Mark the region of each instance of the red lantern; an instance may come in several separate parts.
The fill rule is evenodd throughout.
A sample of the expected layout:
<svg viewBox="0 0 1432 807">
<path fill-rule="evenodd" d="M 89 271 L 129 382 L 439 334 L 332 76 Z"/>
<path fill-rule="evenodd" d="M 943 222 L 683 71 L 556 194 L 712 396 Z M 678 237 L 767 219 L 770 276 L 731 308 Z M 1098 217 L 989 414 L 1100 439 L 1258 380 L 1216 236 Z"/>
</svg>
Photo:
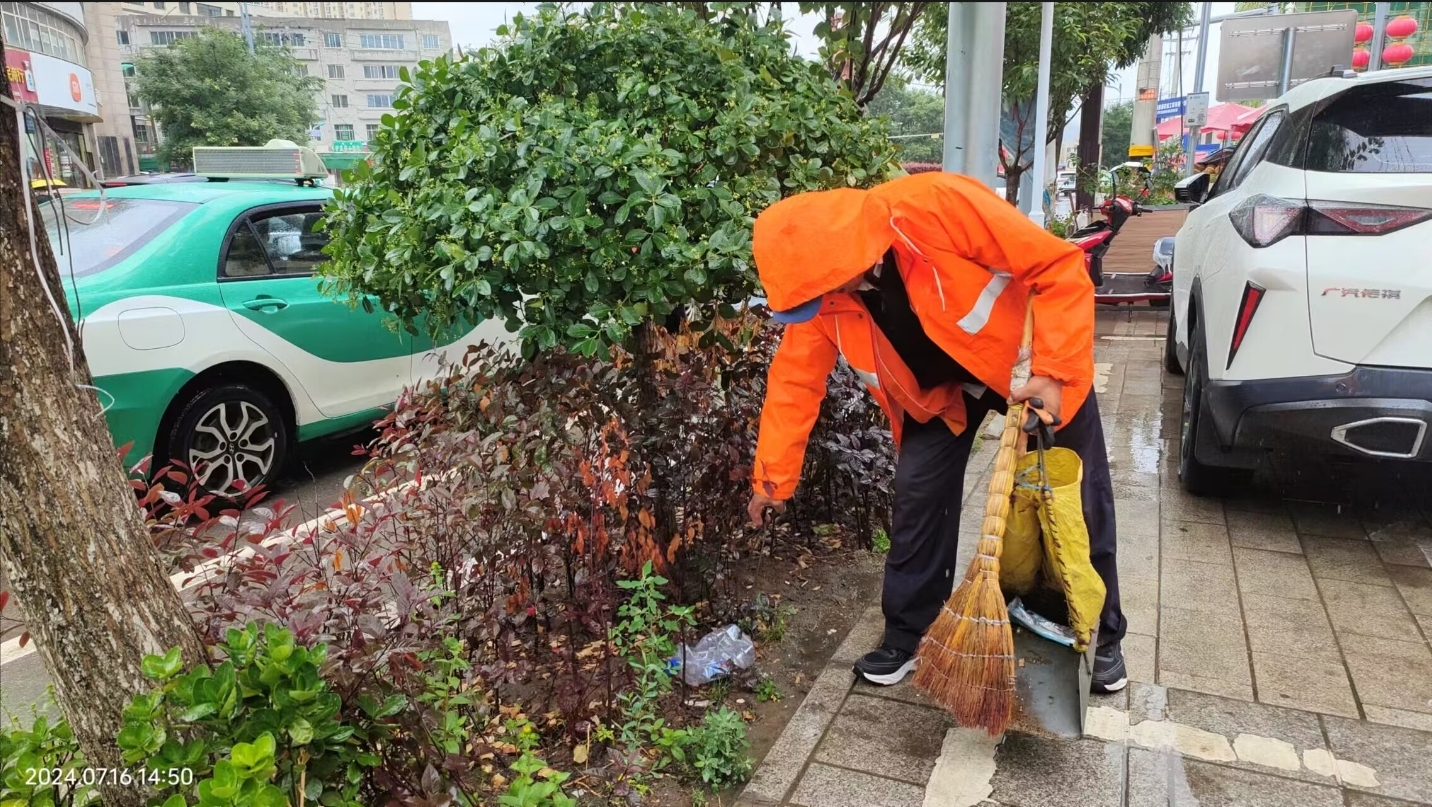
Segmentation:
<svg viewBox="0 0 1432 807">
<path fill-rule="evenodd" d="M 1382 60 L 1384 64 L 1395 66 L 1405 63 L 1412 59 L 1414 55 L 1414 51 L 1412 47 L 1405 43 L 1398 43 L 1389 46 L 1382 52 Z"/>
<path fill-rule="evenodd" d="M 1370 52 L 1362 49 L 1354 49 L 1352 56 L 1352 65 L 1354 69 L 1360 70 L 1364 70 L 1370 65 Z"/>
<path fill-rule="evenodd" d="M 1401 39 L 1409 37 L 1416 33 L 1419 27 L 1417 21 L 1413 18 L 1409 16 L 1403 16 L 1386 23 L 1385 32 L 1388 37 L 1395 39 Z"/>
<path fill-rule="evenodd" d="M 1227 139 L 1228 133 L 1225 131 L 1219 131 L 1216 136 L 1218 140 L 1223 141 Z"/>
<path fill-rule="evenodd" d="M 1371 24 L 1364 23 L 1358 23 L 1355 29 L 1355 42 L 1360 44 L 1370 41 L 1374 35 L 1374 30 Z"/>
</svg>

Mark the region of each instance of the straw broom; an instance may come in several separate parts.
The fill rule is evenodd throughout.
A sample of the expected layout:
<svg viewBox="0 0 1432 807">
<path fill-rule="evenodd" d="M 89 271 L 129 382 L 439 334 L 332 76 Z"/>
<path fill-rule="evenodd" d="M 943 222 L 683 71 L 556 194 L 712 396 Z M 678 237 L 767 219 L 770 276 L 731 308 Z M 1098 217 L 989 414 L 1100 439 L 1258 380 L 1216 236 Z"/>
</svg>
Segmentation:
<svg viewBox="0 0 1432 807">
<path fill-rule="evenodd" d="M 1009 405 L 989 486 L 980 540 L 963 582 L 954 590 L 920 644 L 914 684 L 947 710 L 961 727 L 986 729 L 992 736 L 1002 734 L 1011 718 L 1015 687 L 1015 659 L 1012 634 L 1006 603 L 999 582 L 999 561 L 1010 508 L 1016 464 L 1025 442 L 1021 427 L 1025 405 Z M 1030 376 L 1033 317 L 1031 304 L 1027 309 L 1018 357 L 1012 375 L 1013 390 L 1026 384 Z"/>
</svg>

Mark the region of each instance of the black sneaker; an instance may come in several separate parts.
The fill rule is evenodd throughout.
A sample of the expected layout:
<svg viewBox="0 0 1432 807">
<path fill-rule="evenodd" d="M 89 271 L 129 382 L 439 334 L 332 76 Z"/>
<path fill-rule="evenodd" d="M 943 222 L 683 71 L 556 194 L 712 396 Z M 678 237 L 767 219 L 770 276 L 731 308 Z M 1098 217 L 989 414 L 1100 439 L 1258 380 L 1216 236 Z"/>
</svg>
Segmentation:
<svg viewBox="0 0 1432 807">
<path fill-rule="evenodd" d="M 1115 692 L 1124 688 L 1128 682 L 1125 663 L 1119 643 L 1115 642 L 1097 649 L 1092 672 L 1091 691 L 1098 694 L 1105 694 Z"/>
<path fill-rule="evenodd" d="M 905 651 L 883 646 L 866 654 L 854 664 L 855 673 L 871 683 L 883 686 L 899 684 L 915 667 L 914 654 Z"/>
</svg>

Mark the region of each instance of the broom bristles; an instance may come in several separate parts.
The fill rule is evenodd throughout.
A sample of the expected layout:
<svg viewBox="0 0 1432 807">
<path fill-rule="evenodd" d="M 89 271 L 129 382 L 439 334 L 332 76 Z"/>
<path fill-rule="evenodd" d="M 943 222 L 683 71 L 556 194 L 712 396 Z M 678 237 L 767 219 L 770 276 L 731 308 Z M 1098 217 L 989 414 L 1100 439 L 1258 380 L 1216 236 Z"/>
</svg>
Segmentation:
<svg viewBox="0 0 1432 807">
<path fill-rule="evenodd" d="M 1015 683 L 1015 660 L 1012 633 L 1005 600 L 999 584 L 999 561 L 1013 487 L 1023 406 L 1010 406 L 989 486 L 981 539 L 962 583 L 954 590 L 920 643 L 914 684 L 953 716 L 959 726 L 983 729 L 996 736 L 1004 732 L 1013 711 Z"/>
</svg>

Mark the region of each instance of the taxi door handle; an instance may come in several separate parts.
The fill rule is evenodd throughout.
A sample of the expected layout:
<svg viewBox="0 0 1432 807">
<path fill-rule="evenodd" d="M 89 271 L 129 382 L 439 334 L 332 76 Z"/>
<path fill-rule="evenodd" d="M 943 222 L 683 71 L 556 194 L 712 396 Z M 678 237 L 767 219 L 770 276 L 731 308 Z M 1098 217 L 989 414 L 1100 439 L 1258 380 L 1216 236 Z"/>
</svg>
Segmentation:
<svg viewBox="0 0 1432 807">
<path fill-rule="evenodd" d="M 265 313 L 272 313 L 287 307 L 288 303 L 283 299 L 261 295 L 259 297 L 244 302 L 243 306 L 248 309 L 258 311 Z"/>
</svg>

